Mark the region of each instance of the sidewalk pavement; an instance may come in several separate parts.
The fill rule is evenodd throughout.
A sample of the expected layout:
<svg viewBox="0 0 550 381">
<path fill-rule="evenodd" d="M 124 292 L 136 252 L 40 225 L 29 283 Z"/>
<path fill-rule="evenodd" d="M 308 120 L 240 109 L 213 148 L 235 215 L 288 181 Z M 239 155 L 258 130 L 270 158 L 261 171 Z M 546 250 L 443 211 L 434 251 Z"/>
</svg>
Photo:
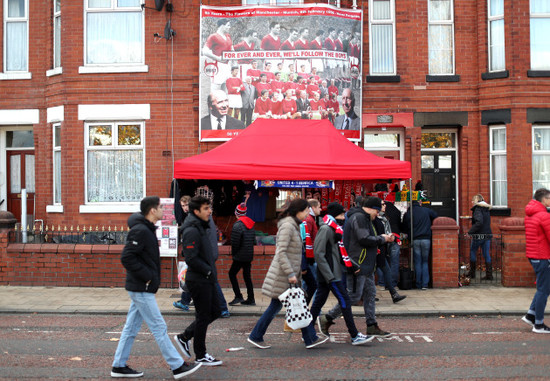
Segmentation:
<svg viewBox="0 0 550 381">
<path fill-rule="evenodd" d="M 535 292 L 535 288 L 515 288 L 491 286 L 467 286 L 460 288 L 417 290 L 401 290 L 399 294 L 406 295 L 406 299 L 396 304 L 392 302 L 389 292 L 377 286 L 377 296 L 380 300 L 376 304 L 377 316 L 457 315 L 522 315 L 526 313 Z M 53 287 L 36 286 L 32 287 L 22 286 L 0 286 L 0 313 L 116 314 L 126 314 L 129 308 L 130 300 L 124 288 Z M 188 314 L 195 312 L 193 308 L 188 313 L 173 307 L 172 302 L 179 300 L 180 294 L 177 289 L 160 289 L 157 294 L 157 301 L 163 315 Z M 262 295 L 260 289 L 255 289 L 256 306 L 229 306 L 230 315 L 261 315 L 271 300 Z M 228 302 L 233 299 L 232 289 L 222 289 Z M 364 315 L 362 306 L 353 306 L 353 313 L 357 316 Z M 325 306 L 332 307 L 335 303 L 335 298 L 331 295 Z"/>
</svg>

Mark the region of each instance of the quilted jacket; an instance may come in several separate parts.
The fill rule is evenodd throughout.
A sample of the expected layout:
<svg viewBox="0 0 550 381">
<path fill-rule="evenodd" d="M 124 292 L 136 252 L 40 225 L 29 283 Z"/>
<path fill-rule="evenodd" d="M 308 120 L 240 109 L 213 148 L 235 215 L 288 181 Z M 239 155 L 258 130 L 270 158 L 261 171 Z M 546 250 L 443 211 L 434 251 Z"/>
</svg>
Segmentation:
<svg viewBox="0 0 550 381">
<path fill-rule="evenodd" d="M 526 215 L 524 222 L 525 226 L 526 242 L 526 257 L 533 259 L 550 259 L 550 215 L 544 205 L 538 201 L 532 199 L 527 205 L 525 209 Z"/>
</svg>

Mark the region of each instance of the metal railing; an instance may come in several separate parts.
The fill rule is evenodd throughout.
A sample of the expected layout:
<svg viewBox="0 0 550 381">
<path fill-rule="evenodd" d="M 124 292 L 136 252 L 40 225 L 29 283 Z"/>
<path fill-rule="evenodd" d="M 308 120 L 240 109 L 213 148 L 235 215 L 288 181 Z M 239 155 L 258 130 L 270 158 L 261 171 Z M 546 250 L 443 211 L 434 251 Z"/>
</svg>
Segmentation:
<svg viewBox="0 0 550 381">
<path fill-rule="evenodd" d="M 20 224 L 16 224 L 15 229 L 9 233 L 9 243 L 33 243 L 37 244 L 42 243 L 67 244 L 87 244 L 102 245 L 125 244 L 129 229 L 128 228 L 113 226 L 115 227 L 95 226 L 56 226 L 45 226 L 41 223 L 36 223 L 32 226 L 27 226 L 25 230 Z"/>
<path fill-rule="evenodd" d="M 463 286 L 470 285 L 480 285 L 484 284 L 493 285 L 501 285 L 502 255 L 502 247 L 503 249 L 502 236 L 499 234 L 493 234 L 489 236 L 481 235 L 475 235 L 461 234 L 459 237 L 459 281 Z M 470 277 L 470 253 L 473 240 L 480 240 L 490 238 L 490 247 L 489 252 L 491 259 L 491 267 L 492 279 L 488 280 L 487 275 L 486 262 L 480 246 L 476 252 L 476 262 L 475 277 Z"/>
</svg>

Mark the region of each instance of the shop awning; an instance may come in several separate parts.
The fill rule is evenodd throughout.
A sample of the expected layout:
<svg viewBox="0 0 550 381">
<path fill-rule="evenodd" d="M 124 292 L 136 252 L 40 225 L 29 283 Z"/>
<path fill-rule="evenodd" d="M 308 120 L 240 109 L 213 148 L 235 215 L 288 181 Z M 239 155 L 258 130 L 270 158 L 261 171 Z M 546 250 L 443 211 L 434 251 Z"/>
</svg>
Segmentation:
<svg viewBox="0 0 550 381">
<path fill-rule="evenodd" d="M 205 153 L 179 160 L 174 163 L 174 178 L 179 179 L 261 180 L 364 180 L 407 179 L 411 177 L 411 162 L 381 158 L 357 146 L 339 133 L 328 120 L 290 120 L 258 119 L 233 139 Z"/>
</svg>

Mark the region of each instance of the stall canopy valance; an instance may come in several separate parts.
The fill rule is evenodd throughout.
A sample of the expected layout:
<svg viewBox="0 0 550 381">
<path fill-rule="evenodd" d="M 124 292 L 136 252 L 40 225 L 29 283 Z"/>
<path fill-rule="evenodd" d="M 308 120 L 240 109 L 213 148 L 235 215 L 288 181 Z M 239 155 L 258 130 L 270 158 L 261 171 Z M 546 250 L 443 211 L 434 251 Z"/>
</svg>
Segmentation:
<svg viewBox="0 0 550 381">
<path fill-rule="evenodd" d="M 328 120 L 290 120 L 258 119 L 233 139 L 205 153 L 179 160 L 174 163 L 174 178 L 179 179 L 261 180 L 364 180 L 407 179 L 411 177 L 411 162 L 381 158 L 357 146 L 339 133 Z"/>
</svg>

